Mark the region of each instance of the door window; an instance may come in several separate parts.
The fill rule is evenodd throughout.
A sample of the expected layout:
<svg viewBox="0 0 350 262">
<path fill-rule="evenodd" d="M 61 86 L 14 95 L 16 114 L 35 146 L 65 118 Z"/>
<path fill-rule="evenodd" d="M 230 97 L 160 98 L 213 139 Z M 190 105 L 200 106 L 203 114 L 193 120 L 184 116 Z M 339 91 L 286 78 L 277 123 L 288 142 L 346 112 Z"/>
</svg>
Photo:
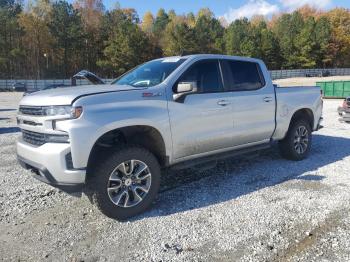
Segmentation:
<svg viewBox="0 0 350 262">
<path fill-rule="evenodd" d="M 225 77 L 225 88 L 230 91 L 243 91 L 256 90 L 262 88 L 265 84 L 265 83 L 260 67 L 257 63 L 244 61 L 223 60 L 224 73 Z"/>
<path fill-rule="evenodd" d="M 217 60 L 203 60 L 196 63 L 189 68 L 180 78 L 178 82 L 197 82 L 198 93 L 205 93 L 220 92 L 224 91 L 221 79 L 218 62 Z"/>
</svg>

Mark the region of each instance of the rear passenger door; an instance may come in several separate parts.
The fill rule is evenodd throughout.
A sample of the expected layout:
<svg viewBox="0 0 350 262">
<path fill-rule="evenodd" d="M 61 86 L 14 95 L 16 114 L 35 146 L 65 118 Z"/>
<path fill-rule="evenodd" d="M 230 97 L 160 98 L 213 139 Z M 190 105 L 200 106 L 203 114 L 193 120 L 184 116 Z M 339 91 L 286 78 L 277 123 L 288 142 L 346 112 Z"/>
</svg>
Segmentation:
<svg viewBox="0 0 350 262">
<path fill-rule="evenodd" d="M 254 62 L 247 61 L 231 60 L 227 59 L 220 61 L 223 72 L 225 89 L 230 90 L 231 94 L 233 114 L 233 144 L 236 146 L 256 142 L 260 142 L 269 140 L 275 128 L 275 102 L 274 89 L 272 84 L 267 84 L 265 80 L 259 64 Z"/>
<path fill-rule="evenodd" d="M 196 82 L 198 88 L 197 92 L 186 95 L 180 100 L 169 101 L 168 105 L 171 127 L 173 143 L 173 154 L 175 159 L 178 159 L 193 155 L 203 154 L 232 146 L 232 107 L 231 98 L 227 92 L 224 92 L 221 73 L 218 59 L 206 59 L 194 63 L 180 76 L 175 85 L 180 82 Z"/>
</svg>

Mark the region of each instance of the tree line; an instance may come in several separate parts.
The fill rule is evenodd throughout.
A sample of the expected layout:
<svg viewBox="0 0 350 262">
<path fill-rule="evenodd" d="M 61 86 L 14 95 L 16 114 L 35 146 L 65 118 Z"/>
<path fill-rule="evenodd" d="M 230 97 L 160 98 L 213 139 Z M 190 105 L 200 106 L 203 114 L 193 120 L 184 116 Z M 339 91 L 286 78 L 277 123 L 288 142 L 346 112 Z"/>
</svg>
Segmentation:
<svg viewBox="0 0 350 262">
<path fill-rule="evenodd" d="M 270 70 L 281 69 L 339 67 L 350 67 L 350 11 L 341 7 L 324 12 L 305 6 L 291 13 L 278 14 L 269 19 L 257 15 L 251 19 L 243 18 L 229 23 L 222 18 L 216 18 L 209 9 L 203 8 L 197 13 L 177 14 L 171 9 L 168 13 L 162 8 L 154 15 L 148 11 L 141 20 L 135 9 L 117 6 L 111 10 L 106 10 L 101 0 L 77 0 L 72 4 L 66 1 L 34 0 L 25 6 L 14 0 L 0 0 L 0 78 L 18 79 L 23 78 L 68 78 L 81 69 L 90 70 L 104 77 L 115 77 L 143 62 L 157 57 L 196 53 L 214 53 L 254 57 L 263 59 Z"/>
</svg>

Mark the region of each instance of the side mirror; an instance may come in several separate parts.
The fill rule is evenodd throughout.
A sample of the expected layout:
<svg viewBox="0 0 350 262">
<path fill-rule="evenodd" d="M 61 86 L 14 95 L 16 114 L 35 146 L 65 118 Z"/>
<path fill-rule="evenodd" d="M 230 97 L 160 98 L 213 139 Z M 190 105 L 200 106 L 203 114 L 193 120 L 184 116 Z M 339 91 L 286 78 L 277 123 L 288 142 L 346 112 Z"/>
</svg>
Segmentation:
<svg viewBox="0 0 350 262">
<path fill-rule="evenodd" d="M 174 100 L 176 100 L 181 97 L 187 94 L 197 92 L 197 84 L 194 80 L 194 82 L 179 82 L 175 87 L 174 93 L 176 93 L 173 96 Z"/>
</svg>

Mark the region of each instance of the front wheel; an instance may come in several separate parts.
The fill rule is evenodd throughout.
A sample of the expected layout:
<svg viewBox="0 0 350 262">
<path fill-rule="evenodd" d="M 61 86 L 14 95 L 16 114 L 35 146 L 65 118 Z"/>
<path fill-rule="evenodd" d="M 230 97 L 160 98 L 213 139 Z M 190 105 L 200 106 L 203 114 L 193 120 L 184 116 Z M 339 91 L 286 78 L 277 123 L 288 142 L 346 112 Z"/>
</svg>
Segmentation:
<svg viewBox="0 0 350 262">
<path fill-rule="evenodd" d="M 308 122 L 303 119 L 299 119 L 301 120 L 294 121 L 291 125 L 289 129 L 285 138 L 279 142 L 279 146 L 280 152 L 283 157 L 287 159 L 298 161 L 305 159 L 309 153 L 311 147 L 312 139 L 312 131 L 310 126 Z"/>
<path fill-rule="evenodd" d="M 92 179 L 88 182 L 93 191 L 93 198 L 94 202 L 102 212 L 109 217 L 120 220 L 124 220 L 145 211 L 152 203 L 158 192 L 160 184 L 160 167 L 157 160 L 153 154 L 147 150 L 143 148 L 135 146 L 126 146 L 112 153 L 103 161 L 99 165 L 95 170 Z"/>
</svg>

